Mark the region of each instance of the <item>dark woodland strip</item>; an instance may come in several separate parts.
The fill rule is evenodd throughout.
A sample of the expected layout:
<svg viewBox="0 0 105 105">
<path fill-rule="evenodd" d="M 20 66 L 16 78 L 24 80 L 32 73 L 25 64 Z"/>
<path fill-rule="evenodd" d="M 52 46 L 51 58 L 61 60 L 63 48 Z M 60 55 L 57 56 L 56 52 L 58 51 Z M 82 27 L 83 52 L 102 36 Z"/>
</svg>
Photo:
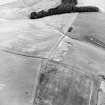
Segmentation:
<svg viewBox="0 0 105 105">
<path fill-rule="evenodd" d="M 62 0 L 62 4 L 56 7 L 57 8 L 52 8 L 47 11 L 41 10 L 43 11 L 37 12 L 32 12 L 30 15 L 30 19 L 36 19 L 48 16 L 56 15 L 68 13 L 84 12 L 99 12 L 99 8 L 97 7 L 92 6 L 88 6 L 82 7 L 76 6 L 77 4 L 77 0 Z"/>
</svg>

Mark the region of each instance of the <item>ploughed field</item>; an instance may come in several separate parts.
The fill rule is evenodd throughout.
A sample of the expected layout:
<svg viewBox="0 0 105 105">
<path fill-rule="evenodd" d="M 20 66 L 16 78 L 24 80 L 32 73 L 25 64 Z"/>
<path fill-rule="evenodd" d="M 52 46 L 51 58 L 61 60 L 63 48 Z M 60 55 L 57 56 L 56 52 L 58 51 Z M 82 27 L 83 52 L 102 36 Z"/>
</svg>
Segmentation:
<svg viewBox="0 0 105 105">
<path fill-rule="evenodd" d="M 10 105 L 30 105 L 33 103 L 34 99 L 35 91 L 39 74 L 40 68 L 42 64 L 42 62 L 45 63 L 48 59 L 56 61 L 62 65 L 65 65 L 69 67 L 74 67 L 81 72 L 85 72 L 98 74 L 104 74 L 105 72 L 104 67 L 105 69 L 105 18 L 105 14 L 97 13 L 82 13 L 80 14 L 69 14 L 54 16 L 36 20 L 27 20 L 29 19 L 21 20 L 13 20 L 11 23 L 11 20 L 5 20 L 1 19 L 0 37 L 1 45 L 0 43 L 1 48 L 0 53 L 0 92 L 0 105 L 6 105 L 10 102 Z M 67 31 L 71 26 L 72 28 L 71 32 L 67 32 Z"/>
</svg>

